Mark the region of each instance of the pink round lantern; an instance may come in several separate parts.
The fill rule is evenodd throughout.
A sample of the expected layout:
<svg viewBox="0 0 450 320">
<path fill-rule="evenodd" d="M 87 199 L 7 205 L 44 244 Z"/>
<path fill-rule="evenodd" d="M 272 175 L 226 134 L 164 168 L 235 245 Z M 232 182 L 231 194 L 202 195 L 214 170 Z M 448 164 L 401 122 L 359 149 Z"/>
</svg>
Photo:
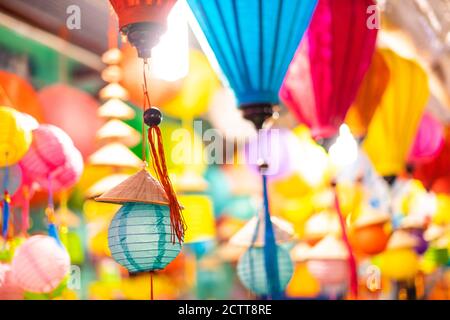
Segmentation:
<svg viewBox="0 0 450 320">
<path fill-rule="evenodd" d="M 33 142 L 29 150 L 22 160 L 21 165 L 25 175 L 30 179 L 35 181 L 42 187 L 52 192 L 70 188 L 77 182 L 81 175 L 83 170 L 83 160 L 81 154 L 75 147 L 69 136 L 59 128 L 52 125 L 42 125 L 33 131 Z"/>
<path fill-rule="evenodd" d="M 345 283 L 349 278 L 349 273 L 348 262 L 345 260 L 332 260 L 323 259 L 319 260 L 312 260 L 307 262 L 308 269 L 313 276 L 324 286 L 328 286 L 339 285 Z"/>
<path fill-rule="evenodd" d="M 436 158 L 441 151 L 444 145 L 444 136 L 445 132 L 444 127 L 441 122 L 429 113 L 425 113 L 422 119 L 413 145 L 409 157 L 409 163 L 413 164 L 417 164 L 430 162 Z"/>
<path fill-rule="evenodd" d="M 24 297 L 24 290 L 20 287 L 18 283 L 15 279 L 11 271 L 11 266 L 6 264 L 0 264 L 0 300 L 22 300 Z"/>
<path fill-rule="evenodd" d="M 70 259 L 66 250 L 56 242 L 54 238 L 42 235 L 35 235 L 26 240 L 16 251 L 11 264 L 12 269 L 12 273 L 18 283 L 24 290 L 35 293 L 48 293 L 57 288 L 68 274 L 70 267 Z"/>
<path fill-rule="evenodd" d="M 75 145 L 80 151 L 85 158 L 91 154 L 95 149 L 95 134 L 102 125 L 102 121 L 97 115 L 98 104 L 96 100 L 88 94 L 75 88 L 61 84 L 57 84 L 42 89 L 39 93 L 39 100 L 42 105 L 46 123 L 52 124 L 61 128 L 71 137 Z"/>
</svg>

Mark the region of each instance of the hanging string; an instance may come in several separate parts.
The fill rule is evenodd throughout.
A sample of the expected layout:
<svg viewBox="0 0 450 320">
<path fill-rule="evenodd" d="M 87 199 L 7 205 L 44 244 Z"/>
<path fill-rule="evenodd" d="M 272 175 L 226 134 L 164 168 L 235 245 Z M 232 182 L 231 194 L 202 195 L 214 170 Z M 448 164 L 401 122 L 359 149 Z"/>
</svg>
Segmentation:
<svg viewBox="0 0 450 320">
<path fill-rule="evenodd" d="M 165 157 L 162 140 L 162 134 L 158 125 L 149 126 L 148 135 L 148 139 L 153 160 L 152 164 L 155 172 L 156 172 L 158 179 L 164 189 L 168 199 L 170 212 L 172 242 L 174 243 L 178 240 L 180 243 L 183 241 L 186 228 L 185 222 L 181 213 L 182 208 L 178 201 L 177 197 L 169 177 Z M 144 79 L 143 90 L 145 99 L 144 108 L 145 113 L 147 106 L 151 108 L 151 103 L 148 91 L 146 68 L 148 68 L 148 59 L 144 59 L 144 73 L 143 71 Z"/>
<path fill-rule="evenodd" d="M 262 174 L 263 191 L 264 207 L 264 219 L 265 233 L 264 241 L 265 239 L 264 248 L 264 255 L 266 274 L 271 296 L 274 300 L 280 297 L 280 287 L 277 252 L 276 240 L 274 234 L 272 222 L 270 216 L 270 212 L 267 182 L 267 176 L 264 174 Z"/>
<path fill-rule="evenodd" d="M 7 189 L 8 188 L 9 176 L 9 168 L 7 165 L 4 170 L 3 185 L 4 192 L 3 205 L 3 219 L 2 234 L 4 239 L 6 240 L 8 235 L 9 218 L 10 214 L 10 206 L 11 198 Z"/>
<path fill-rule="evenodd" d="M 27 232 L 29 228 L 29 218 L 30 198 L 30 191 L 28 186 L 24 186 L 22 192 L 24 199 L 24 201 L 22 205 L 22 220 L 21 218 L 22 226 L 22 234 L 27 236 Z"/>
<path fill-rule="evenodd" d="M 154 296 L 153 283 L 153 271 L 150 271 L 150 300 L 154 300 Z"/>
<path fill-rule="evenodd" d="M 53 195 L 52 180 L 50 176 L 48 178 L 48 205 L 46 209 L 46 214 L 48 221 L 48 232 L 49 236 L 53 237 L 58 243 L 58 244 L 62 246 L 62 244 L 58 234 L 58 231 L 55 224 L 54 202 Z"/>
<path fill-rule="evenodd" d="M 357 299 L 358 297 L 358 285 L 357 270 L 356 261 L 347 233 L 346 223 L 343 216 L 341 209 L 337 191 L 335 182 L 333 184 L 334 196 L 334 200 L 335 208 L 338 214 L 340 224 L 342 233 L 342 238 L 346 246 L 349 255 L 348 260 L 350 271 L 350 286 L 352 298 Z"/>
</svg>

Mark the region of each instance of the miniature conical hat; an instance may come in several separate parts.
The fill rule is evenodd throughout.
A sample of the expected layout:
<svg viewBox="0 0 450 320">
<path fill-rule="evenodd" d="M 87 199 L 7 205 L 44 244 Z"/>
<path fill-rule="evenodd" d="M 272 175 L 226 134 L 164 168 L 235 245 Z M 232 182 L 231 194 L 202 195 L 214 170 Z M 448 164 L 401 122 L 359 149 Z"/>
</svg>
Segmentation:
<svg viewBox="0 0 450 320">
<path fill-rule="evenodd" d="M 400 228 L 405 229 L 422 229 L 424 228 L 426 223 L 424 217 L 423 217 L 416 215 L 407 215 L 402 221 L 400 225 Z"/>
<path fill-rule="evenodd" d="M 188 171 L 179 176 L 175 180 L 175 185 L 176 191 L 180 193 L 197 192 L 203 192 L 207 190 L 208 184 L 206 180 L 200 175 L 192 171 Z"/>
<path fill-rule="evenodd" d="M 428 242 L 434 241 L 441 237 L 445 232 L 445 228 L 441 226 L 433 224 L 431 225 L 430 225 L 424 233 L 424 239 Z"/>
<path fill-rule="evenodd" d="M 95 199 L 96 201 L 112 203 L 118 203 L 120 204 L 130 202 L 134 202 L 167 205 L 169 204 L 166 194 L 160 183 L 149 174 L 147 170 L 143 169 L 137 173 L 110 190 Z"/>
<path fill-rule="evenodd" d="M 306 243 L 302 243 L 304 242 L 297 244 L 291 251 L 291 257 L 294 262 L 302 262 L 307 260 L 309 251 L 311 250 L 311 246 L 310 246 Z"/>
<path fill-rule="evenodd" d="M 117 119 L 113 119 L 109 121 L 98 130 L 95 138 L 101 142 L 109 142 L 113 141 L 121 143 L 129 147 L 132 147 L 138 144 L 141 140 L 140 135 L 135 129 L 125 123 Z"/>
<path fill-rule="evenodd" d="M 265 232 L 265 226 L 264 219 L 257 217 L 253 217 L 229 240 L 230 244 L 238 246 L 242 246 L 249 247 L 251 246 L 258 247 L 264 246 L 265 242 L 264 238 Z M 271 217 L 276 243 L 282 243 L 287 242 L 292 240 L 294 236 L 294 231 L 292 225 L 286 221 L 276 217 Z M 258 223 L 258 228 L 256 231 L 257 225 Z"/>
<path fill-rule="evenodd" d="M 110 65 L 102 71 L 101 76 L 104 81 L 109 83 L 112 82 L 119 82 L 122 78 L 122 70 L 119 66 L 115 65 Z"/>
<path fill-rule="evenodd" d="M 307 254 L 307 260 L 321 260 L 323 259 L 328 260 L 344 260 L 348 258 L 349 254 L 344 242 L 333 235 L 328 235 L 314 246 L 315 247 L 311 248 Z"/>
<path fill-rule="evenodd" d="M 126 89 L 119 84 L 117 83 L 110 83 L 100 90 L 99 95 L 102 100 L 106 100 L 115 98 L 123 100 L 127 100 L 128 98 L 128 93 Z"/>
<path fill-rule="evenodd" d="M 354 226 L 356 228 L 361 228 L 373 225 L 383 224 L 389 221 L 389 215 L 369 207 L 366 207 L 360 217 L 355 221 Z"/>
<path fill-rule="evenodd" d="M 88 189 L 85 193 L 86 198 L 90 198 L 89 199 L 97 197 L 109 190 L 111 187 L 119 184 L 131 176 L 128 174 L 114 174 L 106 177 L 98 181 Z"/>
<path fill-rule="evenodd" d="M 305 225 L 304 235 L 306 239 L 320 239 L 324 237 L 329 234 L 341 235 L 341 228 L 338 216 L 336 212 L 328 211 L 322 211 L 322 212 L 315 214 L 309 218 Z"/>
<path fill-rule="evenodd" d="M 107 50 L 102 56 L 101 58 L 103 63 L 111 65 L 112 64 L 117 64 L 121 61 L 122 57 L 122 53 L 120 49 L 116 48 L 112 48 L 112 49 Z"/>
<path fill-rule="evenodd" d="M 392 235 L 387 245 L 387 249 L 390 250 L 399 249 L 414 248 L 417 244 L 417 239 L 413 236 L 407 232 L 402 230 L 396 230 Z"/>
<path fill-rule="evenodd" d="M 135 115 L 135 111 L 123 101 L 119 99 L 114 98 L 110 99 L 100 106 L 97 112 L 98 116 L 102 118 L 114 118 L 122 120 L 128 120 L 133 119 Z"/>
<path fill-rule="evenodd" d="M 119 143 L 111 143 L 104 146 L 88 157 L 88 163 L 92 165 L 104 166 L 123 167 L 134 168 L 138 168 L 142 167 L 142 160 L 138 157 L 124 145 Z"/>
</svg>

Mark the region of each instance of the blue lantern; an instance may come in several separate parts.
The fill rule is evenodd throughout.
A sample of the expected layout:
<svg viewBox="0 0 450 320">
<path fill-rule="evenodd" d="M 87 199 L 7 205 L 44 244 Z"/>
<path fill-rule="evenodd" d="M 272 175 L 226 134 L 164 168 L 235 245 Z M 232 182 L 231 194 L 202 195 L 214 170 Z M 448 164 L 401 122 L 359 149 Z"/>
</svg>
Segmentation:
<svg viewBox="0 0 450 320">
<path fill-rule="evenodd" d="M 264 296 L 271 295 L 271 290 L 268 281 L 266 273 L 265 265 L 264 248 L 257 247 L 253 247 L 241 256 L 237 266 L 237 273 L 240 280 L 245 287 L 259 296 Z M 278 269 L 278 278 L 279 282 L 278 286 L 283 292 L 289 282 L 294 272 L 293 264 L 289 252 L 282 247 L 277 246 L 277 254 L 276 254 Z"/>
<path fill-rule="evenodd" d="M 234 91 L 240 105 L 244 110 L 251 106 L 255 107 L 271 106 L 279 103 L 279 91 L 290 63 L 303 36 L 311 20 L 315 8 L 318 0 L 273 0 L 269 1 L 261 0 L 187 0 L 190 7 L 230 86 Z"/>
<path fill-rule="evenodd" d="M 167 205 L 139 203 L 125 203 L 118 211 L 110 225 L 108 235 L 108 243 L 113 258 L 131 273 L 161 270 L 165 268 L 179 253 L 181 249 L 181 243 L 173 240 L 171 229 L 170 211 Z"/>
</svg>

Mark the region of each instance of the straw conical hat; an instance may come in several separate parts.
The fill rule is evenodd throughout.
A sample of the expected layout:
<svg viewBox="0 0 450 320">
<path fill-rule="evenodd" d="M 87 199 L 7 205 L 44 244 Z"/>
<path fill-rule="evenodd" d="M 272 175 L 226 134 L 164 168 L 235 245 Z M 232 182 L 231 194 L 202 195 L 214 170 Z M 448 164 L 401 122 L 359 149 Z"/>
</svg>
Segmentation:
<svg viewBox="0 0 450 320">
<path fill-rule="evenodd" d="M 100 106 L 97 112 L 98 116 L 102 118 L 113 118 L 123 120 L 128 120 L 133 119 L 135 115 L 135 111 L 130 107 L 126 103 L 119 99 L 114 98 L 110 99 Z"/>
<path fill-rule="evenodd" d="M 341 228 L 338 215 L 334 212 L 330 211 L 322 211 L 322 212 L 315 214 L 308 219 L 305 225 L 304 235 L 306 239 L 320 239 L 324 237 L 329 234 L 341 235 Z"/>
<path fill-rule="evenodd" d="M 121 143 L 129 147 L 132 147 L 138 144 L 141 140 L 140 135 L 135 129 L 125 123 L 117 119 L 113 119 L 109 121 L 98 130 L 96 135 L 96 139 L 101 142 L 110 142 L 112 141 Z"/>
<path fill-rule="evenodd" d="M 86 198 L 90 198 L 89 199 L 97 197 L 101 195 L 107 191 L 113 186 L 117 185 L 129 178 L 131 176 L 128 174 L 114 174 L 106 177 L 98 181 L 90 187 L 89 187 L 85 193 Z"/>
<path fill-rule="evenodd" d="M 142 167 L 142 160 L 138 157 L 124 145 L 119 143 L 111 143 L 104 146 L 92 154 L 88 159 L 88 163 L 92 165 L 105 166 L 121 167 L 138 168 Z"/>
<path fill-rule="evenodd" d="M 366 207 L 360 217 L 355 221 L 354 226 L 356 228 L 361 228 L 373 225 L 383 224 L 389 221 L 389 215 L 369 207 Z"/>
<path fill-rule="evenodd" d="M 298 243 L 291 251 L 291 257 L 294 262 L 302 262 L 307 260 L 309 251 L 311 250 L 311 246 L 310 246 L 306 243 L 301 242 L 303 243 Z"/>
<path fill-rule="evenodd" d="M 104 81 L 109 83 L 110 82 L 119 82 L 122 78 L 122 70 L 119 66 L 115 65 L 110 65 L 102 71 L 101 76 Z"/>
<path fill-rule="evenodd" d="M 187 171 L 180 176 L 176 177 L 175 182 L 175 188 L 178 193 L 199 192 L 203 192 L 207 190 L 208 184 L 206 180 L 200 175 L 196 173 L 191 171 Z"/>
<path fill-rule="evenodd" d="M 321 260 L 323 259 L 328 260 L 344 260 L 348 258 L 349 254 L 344 242 L 333 235 L 328 235 L 314 246 L 315 247 L 311 248 L 307 254 L 307 260 Z"/>
<path fill-rule="evenodd" d="M 400 228 L 405 229 L 422 229 L 425 227 L 426 223 L 424 217 L 422 217 L 418 215 L 407 215 L 402 221 L 400 225 Z"/>
<path fill-rule="evenodd" d="M 396 230 L 392 235 L 387 245 L 387 250 L 401 249 L 412 248 L 416 246 L 417 244 L 417 239 L 413 236 L 407 232 L 402 230 Z"/>
<path fill-rule="evenodd" d="M 265 232 L 265 226 L 264 219 L 257 217 L 253 217 L 228 241 L 232 245 L 248 247 L 253 246 L 259 247 L 264 246 L 265 242 L 264 238 Z M 275 217 L 271 217 L 276 243 L 284 243 L 290 241 L 294 238 L 294 229 L 290 223 L 282 219 Z M 256 231 L 257 225 L 258 223 L 258 228 Z M 256 233 L 256 240 L 255 237 L 255 231 Z"/>
<path fill-rule="evenodd" d="M 167 205 L 169 204 L 168 199 L 164 190 L 159 182 L 151 176 L 147 170 L 143 169 L 137 173 L 124 181 L 112 189 L 99 196 L 95 200 L 100 202 L 117 203 L 137 202 L 142 203 Z"/>
<path fill-rule="evenodd" d="M 128 98 L 128 93 L 126 89 L 119 84 L 117 83 L 110 83 L 100 90 L 99 95 L 102 100 L 106 100 L 115 98 L 123 100 L 127 100 Z"/>
</svg>

